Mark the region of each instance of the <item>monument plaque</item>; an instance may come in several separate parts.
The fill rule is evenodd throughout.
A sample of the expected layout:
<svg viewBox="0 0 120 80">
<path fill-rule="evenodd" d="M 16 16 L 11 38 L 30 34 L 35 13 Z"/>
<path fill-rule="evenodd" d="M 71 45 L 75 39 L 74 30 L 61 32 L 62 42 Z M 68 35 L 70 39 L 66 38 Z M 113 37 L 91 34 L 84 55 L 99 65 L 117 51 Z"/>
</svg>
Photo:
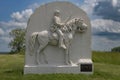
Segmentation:
<svg viewBox="0 0 120 80">
<path fill-rule="evenodd" d="M 92 73 L 93 71 L 93 66 L 91 58 L 91 28 L 90 21 L 85 12 L 81 9 L 75 5 L 69 2 L 65 1 L 54 1 L 56 2 L 47 3 L 43 5 L 42 5 L 38 8 L 36 10 L 31 16 L 28 22 L 26 34 L 26 46 L 25 61 L 24 74 L 32 73 L 36 74 L 55 73 L 81 73 L 83 72 L 88 73 Z"/>
</svg>

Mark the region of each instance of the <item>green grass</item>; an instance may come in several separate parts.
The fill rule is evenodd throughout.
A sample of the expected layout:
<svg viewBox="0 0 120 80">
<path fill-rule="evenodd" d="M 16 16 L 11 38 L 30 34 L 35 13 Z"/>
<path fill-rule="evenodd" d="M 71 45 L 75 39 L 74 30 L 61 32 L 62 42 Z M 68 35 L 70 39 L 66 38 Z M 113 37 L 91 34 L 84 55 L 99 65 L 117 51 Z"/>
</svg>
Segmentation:
<svg viewBox="0 0 120 80">
<path fill-rule="evenodd" d="M 103 63 L 110 64 L 120 65 L 120 53 L 110 52 L 96 52 L 94 51 L 92 55 L 94 56 L 92 56 L 93 62 L 99 63 Z"/>
<path fill-rule="evenodd" d="M 94 69 L 94 74 L 90 75 L 80 74 L 31 74 L 23 75 L 24 59 L 24 55 L 16 55 L 18 54 L 10 55 L 0 55 L 0 80 L 120 80 L 120 53 L 107 53 L 107 54 L 104 52 L 93 52 Z"/>
</svg>

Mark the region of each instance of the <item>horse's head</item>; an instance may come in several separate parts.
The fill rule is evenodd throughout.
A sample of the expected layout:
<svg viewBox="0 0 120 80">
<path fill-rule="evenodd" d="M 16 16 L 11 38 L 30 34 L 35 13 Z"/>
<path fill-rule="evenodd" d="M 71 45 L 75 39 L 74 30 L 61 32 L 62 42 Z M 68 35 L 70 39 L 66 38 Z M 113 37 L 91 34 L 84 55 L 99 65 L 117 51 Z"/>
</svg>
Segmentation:
<svg viewBox="0 0 120 80">
<path fill-rule="evenodd" d="M 75 24 L 77 33 L 78 32 L 85 32 L 87 29 L 88 25 L 84 23 L 84 20 L 80 18 L 75 18 Z"/>
<path fill-rule="evenodd" d="M 75 19 L 71 19 L 67 24 L 67 28 L 71 31 L 80 32 L 85 32 L 87 29 L 87 24 L 85 24 L 83 19 L 79 18 L 73 18 Z"/>
</svg>

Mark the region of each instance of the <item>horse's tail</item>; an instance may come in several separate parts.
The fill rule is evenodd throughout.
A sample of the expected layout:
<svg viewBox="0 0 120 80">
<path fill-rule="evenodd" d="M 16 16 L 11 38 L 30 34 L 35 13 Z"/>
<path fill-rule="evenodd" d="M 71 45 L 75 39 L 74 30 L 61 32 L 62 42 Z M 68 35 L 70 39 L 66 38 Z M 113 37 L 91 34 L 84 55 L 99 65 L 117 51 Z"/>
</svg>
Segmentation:
<svg viewBox="0 0 120 80">
<path fill-rule="evenodd" d="M 31 53 L 30 51 L 31 54 L 34 53 L 35 48 L 34 50 L 36 41 L 38 34 L 38 32 L 36 32 L 32 33 L 32 35 L 30 37 L 30 41 L 29 39 L 30 47 L 29 45 L 30 49 Z"/>
</svg>

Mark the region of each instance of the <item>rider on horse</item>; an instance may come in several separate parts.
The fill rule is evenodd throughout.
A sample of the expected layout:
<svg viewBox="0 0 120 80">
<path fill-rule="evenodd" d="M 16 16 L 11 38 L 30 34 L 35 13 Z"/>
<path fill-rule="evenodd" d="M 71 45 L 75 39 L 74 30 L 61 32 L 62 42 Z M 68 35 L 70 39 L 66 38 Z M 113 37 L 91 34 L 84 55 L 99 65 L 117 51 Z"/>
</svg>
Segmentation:
<svg viewBox="0 0 120 80">
<path fill-rule="evenodd" d="M 66 25 L 65 27 L 65 23 L 62 23 L 61 20 L 60 16 L 60 12 L 61 11 L 57 10 L 54 12 L 53 25 L 52 27 L 54 27 L 54 31 L 59 35 L 59 47 L 64 48 L 62 49 L 66 49 L 66 47 L 63 40 L 64 39 L 64 35 L 63 30 L 64 32 Z"/>
</svg>

